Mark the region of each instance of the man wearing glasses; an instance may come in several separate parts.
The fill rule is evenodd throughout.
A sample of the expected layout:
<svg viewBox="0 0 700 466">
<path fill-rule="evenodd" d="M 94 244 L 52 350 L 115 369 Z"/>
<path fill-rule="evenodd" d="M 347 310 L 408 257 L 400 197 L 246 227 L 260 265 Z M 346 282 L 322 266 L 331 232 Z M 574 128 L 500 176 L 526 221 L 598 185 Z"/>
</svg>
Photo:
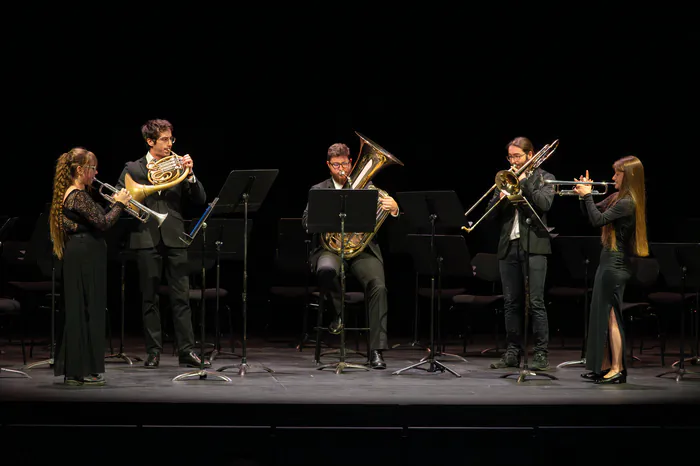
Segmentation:
<svg viewBox="0 0 700 466">
<path fill-rule="evenodd" d="M 522 339 L 525 298 L 524 273 L 525 269 L 525 251 L 529 251 L 529 287 L 531 307 L 530 314 L 534 336 L 534 355 L 532 363 L 528 365 L 529 369 L 542 371 L 549 369 L 548 354 L 549 331 L 547 314 L 544 301 L 544 288 L 547 270 L 547 255 L 551 253 L 550 237 L 540 237 L 534 234 L 527 235 L 527 225 L 517 209 L 510 202 L 503 201 L 496 210 L 496 219 L 500 227 L 500 237 L 498 247 L 499 266 L 504 298 L 504 309 L 507 338 L 507 348 L 500 361 L 490 364 L 491 368 L 519 367 L 522 353 L 528 349 L 522 347 Z M 520 174 L 519 179 L 521 193 L 529 202 L 546 225 L 546 212 L 550 210 L 555 195 L 554 186 L 543 183 L 545 179 L 555 179 L 553 175 L 538 167 L 530 175 L 527 169 Z M 516 172 L 522 168 L 524 164 L 534 156 L 533 145 L 528 138 L 518 137 L 507 144 L 507 159 L 511 165 L 511 171 Z M 488 206 L 490 208 L 507 193 L 496 191 Z"/>
<path fill-rule="evenodd" d="M 386 364 L 382 355 L 383 349 L 388 349 L 387 328 L 388 303 L 382 255 L 379 246 L 373 238 L 366 249 L 346 261 L 345 268 L 357 278 L 364 288 L 369 313 L 370 341 L 370 366 L 374 369 L 386 369 Z M 340 273 L 340 256 L 321 247 L 317 235 L 314 235 L 310 261 L 315 272 L 321 292 L 330 294 L 335 317 L 329 326 L 329 331 L 339 334 L 344 324 L 340 319 L 341 294 Z M 330 146 L 327 152 L 327 164 L 332 177 L 314 186 L 310 189 L 341 189 L 345 183 L 352 167 L 349 147 L 341 142 Z M 398 205 L 392 197 L 388 196 L 381 199 L 381 208 L 390 212 L 392 216 L 397 217 L 399 213 Z M 303 228 L 307 229 L 308 203 L 302 217 Z"/>
<path fill-rule="evenodd" d="M 206 196 L 202 183 L 194 176 L 192 158 L 186 154 L 181 161 L 184 168 L 190 168 L 190 174 L 185 181 L 147 196 L 142 203 L 147 207 L 159 213 L 168 214 L 166 219 L 159 228 L 155 219 L 145 223 L 137 222 L 135 230 L 130 233 L 129 247 L 136 250 L 142 298 L 142 309 L 147 357 L 144 365 L 148 368 L 158 368 L 163 346 L 158 290 L 164 268 L 170 294 L 169 301 L 173 319 L 175 335 L 179 353 L 180 366 L 200 367 L 200 358 L 194 350 L 195 344 L 189 300 L 189 286 L 187 246 L 180 238 L 185 231 L 182 210 L 185 200 L 194 204 L 205 204 Z M 171 155 L 172 146 L 175 141 L 172 124 L 166 120 L 158 119 L 146 122 L 141 129 L 142 135 L 149 148 L 148 152 L 138 160 L 127 163 L 119 178 L 118 188 L 125 187 L 125 177 L 127 172 L 136 183 L 150 185 L 148 165 Z M 210 361 L 205 361 L 205 366 L 210 366 Z"/>
</svg>

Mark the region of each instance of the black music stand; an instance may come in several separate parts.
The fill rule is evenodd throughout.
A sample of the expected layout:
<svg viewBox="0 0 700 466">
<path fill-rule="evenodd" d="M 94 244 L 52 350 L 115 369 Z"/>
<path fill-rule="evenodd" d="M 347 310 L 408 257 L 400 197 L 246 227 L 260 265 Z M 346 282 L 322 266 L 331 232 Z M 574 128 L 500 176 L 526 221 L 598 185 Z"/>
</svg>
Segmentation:
<svg viewBox="0 0 700 466">
<path fill-rule="evenodd" d="M 200 366 L 198 370 L 187 372 L 174 377 L 172 380 L 177 381 L 192 377 L 197 377 L 201 380 L 205 379 L 210 375 L 231 383 L 231 379 L 224 375 L 204 369 L 204 354 L 205 326 L 206 318 L 205 311 L 206 309 L 204 296 L 206 287 L 206 256 L 206 251 L 207 245 L 206 240 L 207 220 L 211 213 L 219 198 L 217 197 L 209 204 L 204 213 L 196 223 L 189 234 L 185 233 L 179 238 L 189 247 L 194 241 L 197 236 L 201 234 L 202 238 L 201 243 L 201 250 L 202 284 L 201 288 L 202 298 L 200 302 L 201 335 L 200 340 Z"/>
<path fill-rule="evenodd" d="M 556 238 L 557 246 L 572 278 L 577 281 L 581 280 L 583 284 L 584 288 L 583 322 L 584 328 L 580 359 L 563 362 L 556 366 L 558 368 L 574 365 L 586 365 L 586 355 L 589 307 L 589 277 L 594 275 L 599 263 L 600 254 L 602 247 L 600 236 L 559 236 Z"/>
<path fill-rule="evenodd" d="M 124 350 L 125 308 L 125 284 L 126 266 L 127 262 L 136 260 L 136 252 L 127 248 L 128 234 L 132 229 L 134 224 L 138 220 L 132 216 L 123 216 L 118 219 L 116 224 L 106 232 L 105 237 L 108 249 L 108 254 L 114 259 L 118 260 L 120 264 L 120 344 L 119 351 L 105 356 L 105 360 L 115 359 L 120 360 L 129 365 L 133 365 L 133 361 L 143 361 L 140 357 L 127 355 Z M 111 330 L 110 332 L 110 349 L 111 347 Z"/>
<path fill-rule="evenodd" d="M 330 189 L 309 189 L 307 230 L 311 233 L 335 233 L 340 232 L 340 282 L 341 286 L 340 295 L 340 322 L 345 323 L 345 295 L 346 291 L 345 266 L 345 243 L 353 233 L 372 233 L 376 227 L 378 198 L 378 191 L 373 189 L 356 190 L 328 188 Z M 370 370 L 366 366 L 346 362 L 345 332 L 346 328 L 342 324 L 340 332 L 339 362 L 321 365 L 317 369 L 333 368 L 338 375 L 346 369 L 355 369 Z M 324 299 L 322 293 L 319 299 Z"/>
<path fill-rule="evenodd" d="M 248 231 L 248 213 L 257 211 L 262 204 L 279 172 L 279 169 L 260 169 L 256 170 L 247 170 L 231 171 L 219 194 L 220 203 L 217 209 L 217 213 L 224 213 L 243 212 L 243 278 L 242 301 L 243 328 L 242 345 L 242 354 L 238 374 L 242 376 L 246 374 L 250 367 L 247 362 L 247 273 Z M 232 365 L 225 365 L 216 370 L 220 372 L 232 367 Z M 268 373 L 274 372 L 271 368 L 260 365 Z"/>
<path fill-rule="evenodd" d="M 443 266 L 446 256 L 453 254 L 460 254 L 464 257 L 469 257 L 463 237 L 461 244 L 453 239 L 447 240 L 441 240 L 439 245 L 436 241 L 435 230 L 437 225 L 448 228 L 459 229 L 463 222 L 463 209 L 455 191 L 439 191 L 427 192 L 399 192 L 397 195 L 406 216 L 415 228 L 430 231 L 430 235 L 408 235 L 411 239 L 412 250 L 416 267 L 423 267 L 430 273 L 431 281 L 430 337 L 430 352 L 427 357 L 416 363 L 394 372 L 392 375 L 398 375 L 407 370 L 428 364 L 427 372 L 447 371 L 460 378 L 462 376 L 436 359 L 435 316 L 435 286 L 436 276 L 441 279 Z M 463 266 L 470 267 L 470 259 L 467 259 Z M 454 263 L 450 257 L 450 264 Z M 464 361 L 466 360 L 453 354 Z M 440 304 L 438 297 L 438 309 Z"/>
<path fill-rule="evenodd" d="M 670 282 L 679 287 L 681 302 L 680 347 L 680 354 L 676 369 L 661 373 L 656 376 L 661 377 L 667 374 L 676 374 L 675 381 L 679 382 L 686 374 L 699 374 L 685 369 L 686 358 L 684 353 L 685 333 L 685 316 L 687 309 L 686 289 L 690 287 L 696 289 L 696 293 L 700 293 L 700 243 L 651 243 L 650 247 L 654 256 L 658 261 L 661 272 L 666 279 L 667 283 Z"/>
<path fill-rule="evenodd" d="M 554 380 L 559 380 L 554 376 L 541 371 L 534 371 L 528 368 L 527 347 L 527 336 L 529 325 L 529 317 L 531 305 L 529 286 L 529 279 L 530 267 L 529 260 L 530 238 L 531 231 L 539 237 L 549 237 L 551 229 L 545 225 L 526 198 L 519 194 L 508 195 L 508 201 L 518 209 L 520 215 L 524 216 L 527 227 L 526 230 L 526 242 L 528 246 L 525 252 L 525 282 L 524 286 L 526 299 L 525 300 L 524 310 L 523 341 L 522 345 L 523 351 L 523 357 L 522 368 L 517 372 L 512 372 L 501 375 L 500 378 L 504 378 L 514 375 L 518 376 L 517 382 L 520 383 L 525 380 L 529 376 L 542 376 Z"/>
<path fill-rule="evenodd" d="M 232 323 L 229 319 L 229 325 L 231 333 L 231 352 L 222 351 L 221 347 L 220 330 L 220 268 L 222 260 L 234 261 L 243 260 L 244 240 L 244 219 L 213 218 L 210 216 L 206 223 L 207 233 L 206 237 L 209 242 L 206 246 L 205 261 L 207 270 L 213 266 L 216 268 L 216 282 L 215 329 L 216 335 L 213 349 L 209 356 L 210 362 L 219 357 L 233 357 L 238 358 L 243 357 L 233 353 L 234 345 Z M 189 246 L 191 250 L 188 254 L 188 259 L 193 263 L 202 263 L 202 252 L 205 247 L 203 243 L 204 235 L 197 235 Z M 252 220 L 249 220 L 245 232 L 250 235 L 252 228 Z M 220 202 L 214 207 L 212 215 L 216 214 Z"/>
<path fill-rule="evenodd" d="M 49 358 L 29 364 L 23 369 L 27 370 L 44 365 L 51 367 L 54 365 L 56 345 L 55 317 L 56 311 L 56 281 L 62 279 L 62 261 L 59 261 L 53 252 L 53 242 L 50 235 L 49 221 L 50 211 L 50 203 L 46 203 L 44 212 L 39 216 L 30 241 L 31 247 L 26 256 L 29 261 L 35 261 L 43 276 L 51 276 L 51 326 L 50 349 Z M 63 297 L 62 292 L 59 296 Z"/>
<path fill-rule="evenodd" d="M 0 255 L 1 253 L 3 244 L 5 241 L 18 218 L 19 217 L 10 217 L 4 222 L 0 228 Z M 0 372 L 7 372 L 22 375 L 28 378 L 32 377 L 24 372 L 19 370 L 0 367 Z M 22 346 L 24 356 L 24 345 L 23 348 Z"/>
</svg>

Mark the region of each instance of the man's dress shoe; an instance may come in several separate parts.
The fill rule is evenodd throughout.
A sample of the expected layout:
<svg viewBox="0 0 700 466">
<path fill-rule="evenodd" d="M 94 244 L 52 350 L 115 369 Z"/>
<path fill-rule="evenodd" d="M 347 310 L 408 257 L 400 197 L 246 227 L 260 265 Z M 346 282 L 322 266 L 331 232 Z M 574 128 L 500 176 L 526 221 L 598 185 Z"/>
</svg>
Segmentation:
<svg viewBox="0 0 700 466">
<path fill-rule="evenodd" d="M 158 353 L 149 353 L 146 360 L 144 364 L 145 367 L 150 368 L 155 368 L 159 366 L 160 358 L 160 354 Z"/>
<path fill-rule="evenodd" d="M 340 316 L 338 316 L 329 324 L 328 328 L 329 332 L 333 334 L 339 334 L 343 328 L 344 326 L 341 319 L 340 320 Z"/>
<path fill-rule="evenodd" d="M 182 353 L 179 357 L 179 363 L 180 367 L 194 367 L 198 368 L 202 366 L 200 357 L 193 351 L 186 353 Z M 211 365 L 210 361 L 205 359 L 204 362 L 203 367 L 207 368 L 212 366 Z"/>
<path fill-rule="evenodd" d="M 382 354 L 380 350 L 372 350 L 370 356 L 370 368 L 375 369 L 381 370 L 386 368 L 386 364 L 383 358 Z"/>
</svg>

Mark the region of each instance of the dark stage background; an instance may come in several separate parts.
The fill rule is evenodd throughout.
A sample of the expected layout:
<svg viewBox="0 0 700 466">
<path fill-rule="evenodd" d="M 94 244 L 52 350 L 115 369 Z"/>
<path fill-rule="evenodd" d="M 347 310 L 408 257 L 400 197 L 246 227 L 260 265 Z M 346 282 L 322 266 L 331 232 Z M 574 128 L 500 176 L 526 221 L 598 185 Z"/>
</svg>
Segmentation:
<svg viewBox="0 0 700 466">
<path fill-rule="evenodd" d="M 653 241 L 695 241 L 700 240 L 694 159 L 698 102 L 696 63 L 698 40 L 696 29 L 687 29 L 679 19 L 656 14 L 599 12 L 518 16 L 491 16 L 443 11 L 364 12 L 359 9 L 310 19 L 297 12 L 277 10 L 254 14 L 241 12 L 229 21 L 214 10 L 154 26 L 152 17 L 143 23 L 118 19 L 80 23 L 80 28 L 23 23 L 6 53 L 5 93 L 3 215 L 22 217 L 13 238 L 27 239 L 43 206 L 50 198 L 54 163 L 60 154 L 79 144 L 98 154 L 100 180 L 115 184 L 125 162 L 145 155 L 147 147 L 140 136 L 140 125 L 150 118 L 166 118 L 174 124 L 177 154 L 190 154 L 211 202 L 232 169 L 278 168 L 280 173 L 261 209 L 251 215 L 254 225 L 250 246 L 249 283 L 252 328 L 285 316 L 290 309 L 280 308 L 261 318 L 275 250 L 277 221 L 283 217 L 301 217 L 310 186 L 328 177 L 324 156 L 329 145 L 345 141 L 357 155 L 359 131 L 401 159 L 405 167 L 388 166 L 373 181 L 386 191 L 454 190 L 467 210 L 492 184 L 496 171 L 507 168 L 505 144 L 516 136 L 528 136 L 538 149 L 558 138 L 560 147 L 542 167 L 560 179 L 573 179 L 588 170 L 595 180 L 611 180 L 613 160 L 633 153 L 644 162 L 647 176 L 649 237 Z M 389 218 L 378 234 L 385 255 L 391 303 L 390 334 L 409 333 L 413 309 L 412 259 L 397 248 L 400 222 Z M 560 235 L 597 235 L 580 215 L 575 197 L 556 198 L 548 221 Z M 494 232 L 487 226 L 465 237 L 471 253 L 495 250 Z M 242 282 L 240 263 L 223 264 L 222 285 L 236 291 Z M 129 272 L 127 320 L 139 324 L 134 269 Z M 115 270 L 110 270 L 114 297 L 118 295 Z M 190 217 L 199 217 L 204 208 L 189 209 Z"/>
</svg>

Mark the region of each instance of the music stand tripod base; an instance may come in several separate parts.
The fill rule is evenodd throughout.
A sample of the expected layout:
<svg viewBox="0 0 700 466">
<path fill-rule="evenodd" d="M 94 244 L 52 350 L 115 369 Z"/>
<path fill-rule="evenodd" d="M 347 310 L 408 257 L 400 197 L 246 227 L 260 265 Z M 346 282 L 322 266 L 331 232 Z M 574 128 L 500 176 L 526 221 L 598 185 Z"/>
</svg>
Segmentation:
<svg viewBox="0 0 700 466">
<path fill-rule="evenodd" d="M 38 361 L 30 364 L 22 368 L 25 370 L 33 369 L 34 368 L 43 365 L 47 365 L 50 367 L 54 365 L 54 360 L 55 359 L 52 358 L 41 361 Z"/>
<path fill-rule="evenodd" d="M 248 373 L 251 366 L 245 361 L 240 363 L 237 367 L 238 367 L 238 375 L 243 376 Z M 218 372 L 222 372 L 228 369 L 236 367 L 236 365 L 227 365 L 221 367 L 216 370 Z M 261 364 L 261 368 L 268 373 L 273 373 L 275 371 Z"/>
<path fill-rule="evenodd" d="M 0 372 L 7 372 L 14 373 L 25 376 L 25 377 L 30 378 L 31 378 L 29 375 L 22 371 L 13 369 L 4 368 L 0 368 Z"/>
<path fill-rule="evenodd" d="M 557 368 L 568 367 L 566 366 L 577 365 L 584 365 L 585 367 L 586 361 L 585 357 L 584 359 L 568 361 L 563 362 L 556 366 Z"/>
<path fill-rule="evenodd" d="M 344 371 L 348 369 L 356 369 L 368 371 L 371 369 L 363 365 L 356 364 L 345 361 L 339 361 L 337 362 L 322 365 L 316 368 L 317 370 L 321 370 L 329 368 L 333 368 L 336 374 L 340 374 Z"/>
<path fill-rule="evenodd" d="M 403 372 L 407 370 L 417 368 L 425 370 L 428 372 L 448 372 L 461 379 L 461 375 L 439 361 L 431 358 L 422 361 L 414 364 L 396 371 L 391 374 L 394 375 L 399 375 Z M 425 364 L 430 364 L 430 367 L 426 369 L 419 367 Z"/>
<path fill-rule="evenodd" d="M 517 383 L 521 383 L 521 382 L 525 381 L 528 376 L 542 376 L 550 379 L 551 380 L 558 380 L 556 376 L 542 372 L 536 372 L 525 367 L 518 372 L 514 372 L 501 375 L 500 378 L 506 378 L 512 375 L 518 375 Z"/>
<path fill-rule="evenodd" d="M 185 373 L 181 374 L 173 378 L 172 381 L 177 381 L 195 377 L 199 378 L 201 380 L 206 379 L 209 375 L 227 382 L 233 382 L 230 378 L 224 375 L 213 372 L 203 369 L 198 370 Z"/>
<path fill-rule="evenodd" d="M 129 365 L 133 365 L 133 361 L 137 361 L 138 362 L 142 361 L 142 358 L 135 356 L 130 357 L 121 351 L 120 353 L 113 354 L 105 356 L 105 359 L 117 359 L 121 360 L 127 364 Z"/>
</svg>

